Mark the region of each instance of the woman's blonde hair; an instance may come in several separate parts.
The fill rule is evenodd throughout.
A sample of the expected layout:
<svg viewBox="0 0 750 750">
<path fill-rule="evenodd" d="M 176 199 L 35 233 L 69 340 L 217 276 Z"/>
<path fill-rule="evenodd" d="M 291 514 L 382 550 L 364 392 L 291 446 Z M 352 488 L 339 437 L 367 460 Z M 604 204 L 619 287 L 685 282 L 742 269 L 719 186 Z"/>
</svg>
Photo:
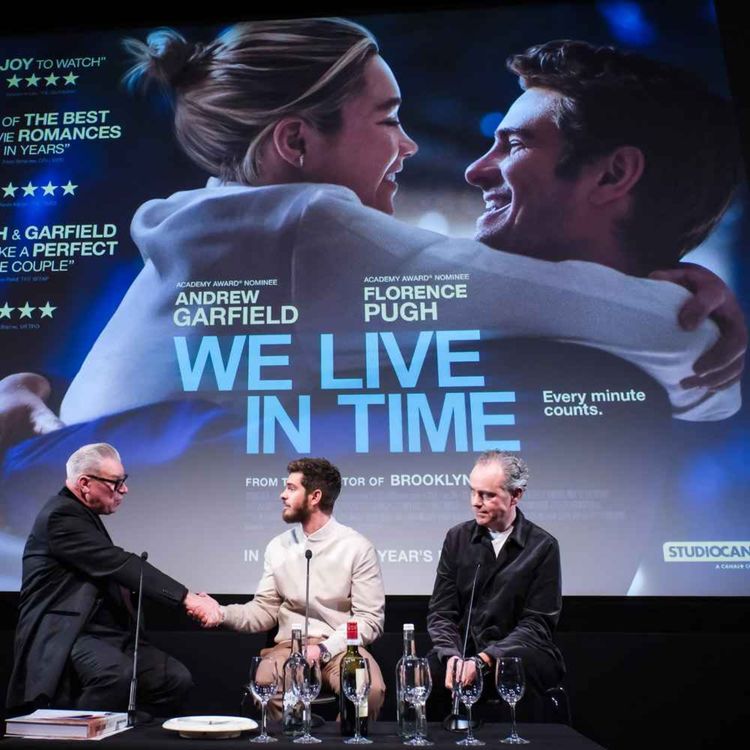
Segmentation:
<svg viewBox="0 0 750 750">
<path fill-rule="evenodd" d="M 240 23 L 230 28 L 209 45 L 192 44 L 173 29 L 157 29 L 145 41 L 126 39 L 123 46 L 134 59 L 134 64 L 124 78 L 130 88 L 154 82 L 173 92 L 176 136 L 185 153 L 199 166 L 226 181 L 254 184 L 259 176 L 259 149 L 278 121 L 287 116 L 300 116 L 324 133 L 334 133 L 341 124 L 341 108 L 345 101 L 360 90 L 366 64 L 378 51 L 377 42 L 370 32 L 358 24 L 340 18 L 275 20 Z"/>
</svg>

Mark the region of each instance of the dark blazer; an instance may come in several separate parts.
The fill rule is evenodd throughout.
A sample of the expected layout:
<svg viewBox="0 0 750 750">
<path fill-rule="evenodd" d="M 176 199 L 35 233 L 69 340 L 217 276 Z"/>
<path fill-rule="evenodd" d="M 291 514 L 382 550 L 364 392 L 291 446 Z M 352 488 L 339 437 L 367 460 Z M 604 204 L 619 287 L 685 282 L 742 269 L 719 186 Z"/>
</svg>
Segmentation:
<svg viewBox="0 0 750 750">
<path fill-rule="evenodd" d="M 138 587 L 141 564 L 140 556 L 125 551 L 113 544 L 100 518 L 65 488 L 47 502 L 36 518 L 24 549 L 22 585 L 20 594 L 19 617 L 15 640 L 14 665 L 8 689 L 7 706 L 14 707 L 29 703 L 45 704 L 55 696 L 74 642 L 85 626 L 98 601 L 107 602 L 106 590 L 119 589 L 118 585 L 134 591 Z M 186 588 L 148 563 L 143 563 L 143 595 L 171 606 L 179 606 L 187 592 Z"/>
<path fill-rule="evenodd" d="M 472 521 L 462 523 L 450 529 L 446 536 L 439 561 L 434 589 L 429 605 L 427 623 L 429 635 L 440 659 L 461 654 L 473 580 L 478 563 L 482 563 L 478 574 L 471 625 L 470 654 L 485 652 L 494 658 L 504 655 L 514 655 L 515 648 L 531 648 L 546 656 L 556 668 L 560 677 L 564 672 L 563 659 L 552 638 L 562 606 L 560 557 L 558 543 L 553 536 L 525 518 L 518 508 L 513 529 L 496 559 L 489 531 Z"/>
</svg>

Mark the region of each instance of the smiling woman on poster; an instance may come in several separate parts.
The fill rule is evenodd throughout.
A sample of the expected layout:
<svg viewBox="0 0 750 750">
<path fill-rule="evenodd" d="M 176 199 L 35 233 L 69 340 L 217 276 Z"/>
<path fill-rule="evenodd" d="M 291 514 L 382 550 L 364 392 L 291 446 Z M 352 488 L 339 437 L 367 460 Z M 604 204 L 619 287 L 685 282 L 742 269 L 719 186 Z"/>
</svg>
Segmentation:
<svg viewBox="0 0 750 750">
<path fill-rule="evenodd" d="M 460 306 L 441 306 L 440 328 L 482 327 L 501 337 L 546 337 L 598 348 L 633 362 L 665 387 L 677 417 L 695 420 L 726 418 L 740 407 L 738 385 L 717 392 L 680 386 L 696 358 L 717 340 L 716 328 L 706 322 L 691 334 L 677 328 L 677 313 L 689 295 L 677 286 L 629 276 L 598 264 L 573 261 L 553 263 L 492 250 L 477 242 L 452 239 L 408 225 L 391 218 L 398 174 L 418 148 L 399 123 L 400 90 L 372 35 L 360 25 L 340 19 L 301 19 L 238 24 L 208 45 L 193 45 L 171 29 L 154 32 L 146 44 L 130 39 L 125 45 L 138 61 L 127 76 L 132 85 L 155 81 L 174 93 L 176 138 L 189 157 L 213 176 L 206 187 L 147 202 L 135 214 L 131 232 L 146 264 L 83 363 L 62 404 L 61 419 L 69 424 L 185 395 L 186 370 L 186 347 L 178 373 L 173 339 L 187 334 L 296 331 L 300 336 L 334 329 L 341 332 L 339 363 L 356 367 L 357 343 L 346 342 L 347 323 L 362 317 L 362 289 L 341 293 L 369 278 L 466 273 L 472 277 L 470 292 Z M 274 304 L 254 311 L 252 320 L 220 313 L 209 320 L 177 316 L 175 307 L 197 289 L 238 281 L 271 286 L 245 300 L 270 299 Z M 227 395 L 214 388 L 209 398 L 223 402 Z M 217 389 L 240 388 L 232 382 Z M 501 302 L 512 295 L 512 306 Z"/>
</svg>

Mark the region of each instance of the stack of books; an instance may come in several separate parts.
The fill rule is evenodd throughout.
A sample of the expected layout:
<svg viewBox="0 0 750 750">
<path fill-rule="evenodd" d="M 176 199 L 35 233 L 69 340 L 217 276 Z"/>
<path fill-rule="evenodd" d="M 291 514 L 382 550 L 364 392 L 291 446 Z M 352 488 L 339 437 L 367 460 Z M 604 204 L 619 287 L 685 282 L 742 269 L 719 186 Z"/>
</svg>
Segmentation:
<svg viewBox="0 0 750 750">
<path fill-rule="evenodd" d="M 53 739 L 101 739 L 127 729 L 127 713 L 94 711 L 39 709 L 30 714 L 6 719 L 6 736 Z"/>
</svg>

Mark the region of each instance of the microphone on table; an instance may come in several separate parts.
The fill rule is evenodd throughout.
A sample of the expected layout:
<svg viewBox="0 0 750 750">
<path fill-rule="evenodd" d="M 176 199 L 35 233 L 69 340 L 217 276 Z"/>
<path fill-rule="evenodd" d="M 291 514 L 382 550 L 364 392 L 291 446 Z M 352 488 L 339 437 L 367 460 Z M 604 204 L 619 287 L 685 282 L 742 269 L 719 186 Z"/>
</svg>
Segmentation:
<svg viewBox="0 0 750 750">
<path fill-rule="evenodd" d="M 309 617 L 309 596 L 310 574 L 310 561 L 312 557 L 312 551 L 308 549 L 305 551 L 306 565 L 306 588 L 305 611 L 305 621 L 304 644 L 305 659 L 307 656 L 308 639 Z"/>
<path fill-rule="evenodd" d="M 452 707 L 452 711 L 443 721 L 443 726 L 447 731 L 464 732 L 469 728 L 469 720 L 460 715 L 460 698 L 454 684 L 453 690 Z M 465 661 L 469 635 L 475 591 L 479 570 L 482 562 L 478 562 L 474 574 L 471 592 L 461 660 Z M 478 719 L 472 719 L 472 728 L 477 728 L 481 723 Z"/>
<path fill-rule="evenodd" d="M 309 623 L 309 597 L 310 575 L 310 562 L 313 555 L 312 551 L 308 549 L 305 551 L 306 565 L 306 586 L 305 609 L 304 644 L 304 649 L 303 649 L 305 661 L 307 661 L 308 635 Z M 319 727 L 325 722 L 320 716 L 311 713 L 309 718 L 311 727 Z M 307 711 L 311 710 L 308 704 Z"/>
<path fill-rule="evenodd" d="M 140 569 L 136 618 L 135 641 L 134 648 L 132 677 L 130 685 L 130 693 L 127 713 L 128 717 L 127 722 L 127 726 L 131 727 L 135 725 L 136 721 L 137 663 L 138 659 L 139 639 L 139 633 L 141 617 L 143 581 L 143 574 L 144 564 L 148 558 L 148 553 L 145 551 L 140 554 Z"/>
</svg>

